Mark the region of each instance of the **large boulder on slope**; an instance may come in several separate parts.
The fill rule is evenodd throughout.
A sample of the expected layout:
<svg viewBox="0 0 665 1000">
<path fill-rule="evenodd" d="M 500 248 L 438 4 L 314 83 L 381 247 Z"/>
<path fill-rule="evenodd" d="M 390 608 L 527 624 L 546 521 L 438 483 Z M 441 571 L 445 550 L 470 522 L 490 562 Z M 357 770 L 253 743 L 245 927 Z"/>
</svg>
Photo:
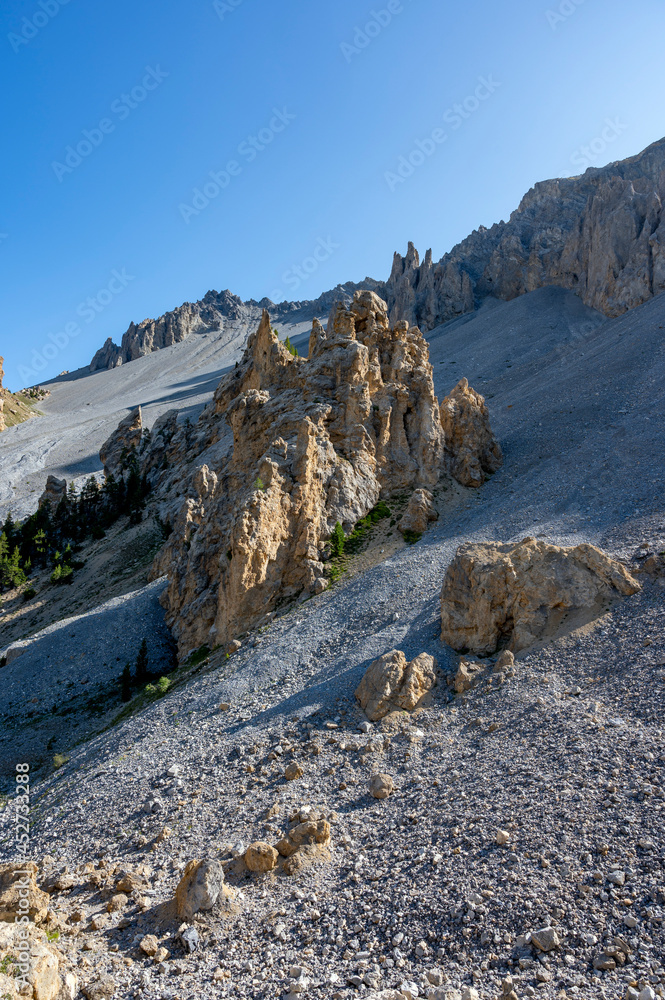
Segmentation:
<svg viewBox="0 0 665 1000">
<path fill-rule="evenodd" d="M 504 645 L 515 653 L 554 633 L 568 615 L 576 612 L 599 613 L 610 599 L 635 594 L 641 587 L 622 565 L 591 544 L 582 544 L 569 548 L 558 547 L 531 537 L 517 543 L 469 543 L 460 547 L 447 570 L 441 593 L 442 639 L 458 651 L 488 656 Z"/>
</svg>

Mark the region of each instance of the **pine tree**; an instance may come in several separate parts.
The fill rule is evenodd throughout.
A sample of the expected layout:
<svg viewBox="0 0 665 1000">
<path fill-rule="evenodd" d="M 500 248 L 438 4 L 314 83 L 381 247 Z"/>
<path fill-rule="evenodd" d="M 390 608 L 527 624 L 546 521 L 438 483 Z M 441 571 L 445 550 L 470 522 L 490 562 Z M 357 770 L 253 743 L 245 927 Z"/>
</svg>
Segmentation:
<svg viewBox="0 0 665 1000">
<path fill-rule="evenodd" d="M 143 639 L 139 650 L 136 662 L 136 680 L 137 684 L 144 684 L 149 676 L 148 671 L 148 652 L 147 641 Z"/>
<path fill-rule="evenodd" d="M 344 532 L 340 522 L 337 522 L 333 531 L 330 543 L 331 547 L 331 553 L 333 557 L 338 557 L 344 554 L 345 538 Z"/>
<path fill-rule="evenodd" d="M 131 672 L 131 667 L 128 662 L 123 669 L 121 680 L 121 697 L 123 702 L 127 702 L 131 700 L 131 687 L 132 683 Z"/>
</svg>

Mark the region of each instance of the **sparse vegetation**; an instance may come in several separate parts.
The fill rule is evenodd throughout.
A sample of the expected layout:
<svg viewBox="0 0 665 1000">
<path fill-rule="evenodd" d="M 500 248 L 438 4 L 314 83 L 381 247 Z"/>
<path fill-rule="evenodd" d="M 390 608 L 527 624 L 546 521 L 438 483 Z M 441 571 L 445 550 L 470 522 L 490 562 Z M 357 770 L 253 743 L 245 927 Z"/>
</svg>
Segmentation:
<svg viewBox="0 0 665 1000">
<path fill-rule="evenodd" d="M 58 753 L 53 756 L 53 766 L 56 770 L 64 766 L 69 761 L 69 757 L 62 754 Z"/>
</svg>

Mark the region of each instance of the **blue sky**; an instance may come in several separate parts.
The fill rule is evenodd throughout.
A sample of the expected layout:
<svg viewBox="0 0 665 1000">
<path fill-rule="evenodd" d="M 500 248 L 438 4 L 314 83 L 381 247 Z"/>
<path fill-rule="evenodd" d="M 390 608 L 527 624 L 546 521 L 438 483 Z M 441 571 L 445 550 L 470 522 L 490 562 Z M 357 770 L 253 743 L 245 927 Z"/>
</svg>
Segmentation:
<svg viewBox="0 0 665 1000">
<path fill-rule="evenodd" d="M 477 226 L 505 219 L 532 183 L 631 155 L 665 134 L 653 44 L 665 31 L 663 0 L 552 0 L 514 0 L 509 6 L 481 0 L 455 5 L 435 0 L 338 0 L 333 4 L 262 0 L 117 0 L 112 4 L 76 0 L 4 0 L 0 17 L 3 158 L 0 162 L 0 272 L 4 281 L 0 345 L 10 389 L 85 365 L 108 335 L 118 342 L 128 324 L 200 298 L 207 290 L 229 288 L 242 297 L 312 298 L 340 281 L 388 277 L 394 249 L 404 252 L 409 239 L 438 258 Z M 300 266 L 318 248 L 317 269 L 308 275 Z"/>
</svg>

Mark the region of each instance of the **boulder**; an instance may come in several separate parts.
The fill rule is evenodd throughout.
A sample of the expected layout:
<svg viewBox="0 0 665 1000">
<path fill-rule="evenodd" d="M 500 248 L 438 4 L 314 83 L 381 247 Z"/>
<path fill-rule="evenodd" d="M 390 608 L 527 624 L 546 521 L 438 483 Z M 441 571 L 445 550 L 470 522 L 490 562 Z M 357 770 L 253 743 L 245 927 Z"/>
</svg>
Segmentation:
<svg viewBox="0 0 665 1000">
<path fill-rule="evenodd" d="M 420 535 L 426 531 L 430 523 L 437 520 L 439 516 L 433 504 L 433 497 L 430 491 L 423 489 L 419 489 L 412 494 L 407 507 L 397 526 L 401 533 L 409 532 Z"/>
<path fill-rule="evenodd" d="M 356 698 L 370 721 L 376 721 L 397 710 L 413 711 L 424 697 L 435 685 L 437 680 L 436 662 L 430 654 L 422 653 L 409 663 L 401 650 L 393 650 L 374 661 L 368 667 L 362 680 L 355 693 Z"/>
<path fill-rule="evenodd" d="M 501 448 L 491 429 L 488 409 L 483 397 L 469 386 L 467 379 L 463 378 L 446 398 L 442 400 L 440 407 L 441 424 L 444 432 L 446 456 L 450 474 L 464 486 L 477 488 L 483 484 L 487 475 L 493 473 L 502 465 L 503 459 Z"/>
<path fill-rule="evenodd" d="M 106 476 L 112 475 L 117 478 L 122 475 L 126 468 L 132 453 L 137 451 L 142 440 L 143 430 L 141 406 L 132 410 L 120 423 L 117 428 L 102 446 L 99 454 Z"/>
<path fill-rule="evenodd" d="M 442 640 L 461 652 L 471 651 L 478 655 L 491 655 L 504 645 L 514 653 L 555 634 L 568 616 L 578 613 L 594 617 L 614 598 L 635 594 L 641 587 L 621 564 L 590 544 L 583 544 L 570 548 L 562 548 L 531 537 L 517 543 L 468 543 L 459 548 L 446 573 L 441 593 Z"/>
<path fill-rule="evenodd" d="M 178 916 L 184 920 L 191 920 L 197 912 L 212 910 L 224 889 L 224 873 L 221 865 L 217 861 L 193 860 L 188 863 L 176 891 L 176 905 Z"/>
</svg>

